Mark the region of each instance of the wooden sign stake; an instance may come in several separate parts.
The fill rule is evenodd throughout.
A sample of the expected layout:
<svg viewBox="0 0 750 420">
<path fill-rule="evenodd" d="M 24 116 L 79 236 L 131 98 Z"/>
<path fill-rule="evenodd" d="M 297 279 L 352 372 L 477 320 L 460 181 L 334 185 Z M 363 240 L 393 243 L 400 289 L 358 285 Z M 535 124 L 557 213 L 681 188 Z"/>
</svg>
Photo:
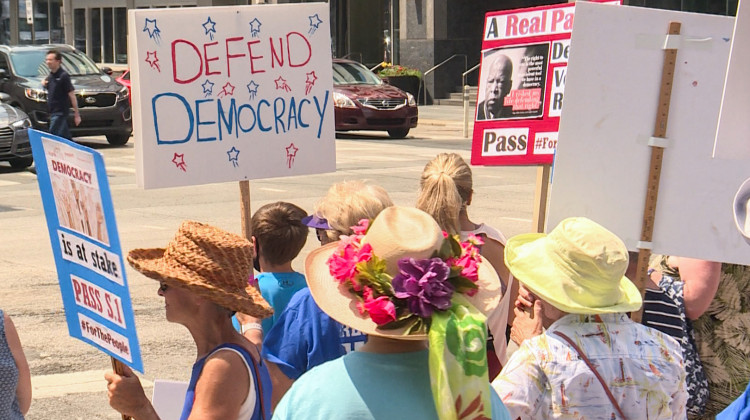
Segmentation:
<svg viewBox="0 0 750 420">
<path fill-rule="evenodd" d="M 533 225 L 532 230 L 538 233 L 544 233 L 545 225 L 551 170 L 551 165 L 538 165 L 535 191 L 534 206 L 534 211 L 532 221 Z"/>
<path fill-rule="evenodd" d="M 124 372 L 123 368 L 123 364 L 118 360 L 113 357 L 110 357 L 113 370 L 116 374 L 122 376 Z M 127 415 L 123 414 L 121 414 L 121 416 L 122 420 L 133 420 L 133 418 Z"/>
<path fill-rule="evenodd" d="M 252 235 L 252 229 L 250 221 L 251 214 L 251 210 L 250 191 L 249 181 L 244 180 L 239 182 L 241 205 L 241 220 L 242 232 L 246 239 L 250 240 Z"/>
<path fill-rule="evenodd" d="M 638 245 L 637 279 L 635 282 L 641 294 L 644 298 L 648 276 L 647 272 L 651 253 L 651 245 L 653 234 L 655 215 L 664 150 L 662 146 L 652 144 L 648 180 L 640 241 Z M 666 138 L 666 133 L 677 52 L 677 48 L 666 48 L 664 52 L 664 60 L 656 119 L 653 137 L 659 139 Z M 681 22 L 670 22 L 668 35 L 680 35 Z M 642 319 L 643 305 L 640 310 L 632 312 L 631 316 L 632 321 L 640 323 Z"/>
</svg>

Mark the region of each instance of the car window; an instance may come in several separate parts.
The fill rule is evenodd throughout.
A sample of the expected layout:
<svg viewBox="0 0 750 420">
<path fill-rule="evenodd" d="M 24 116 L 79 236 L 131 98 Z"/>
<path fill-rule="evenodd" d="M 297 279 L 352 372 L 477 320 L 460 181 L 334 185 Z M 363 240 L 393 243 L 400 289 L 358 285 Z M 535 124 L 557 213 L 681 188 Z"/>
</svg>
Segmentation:
<svg viewBox="0 0 750 420">
<path fill-rule="evenodd" d="M 379 77 L 362 65 L 358 63 L 348 62 L 333 62 L 333 80 L 335 85 L 348 84 L 370 84 L 377 85 L 382 84 L 382 80 Z"/>
<path fill-rule="evenodd" d="M 0 69 L 5 70 L 7 73 L 9 70 L 9 68 L 6 56 L 4 54 L 0 54 Z"/>
<path fill-rule="evenodd" d="M 11 62 L 15 73 L 20 76 L 25 77 L 44 77 L 50 72 L 45 62 L 47 50 L 41 49 L 37 50 L 15 51 L 11 53 Z M 83 75 L 101 74 L 100 69 L 84 54 L 78 51 L 62 51 L 62 68 L 72 76 Z"/>
</svg>

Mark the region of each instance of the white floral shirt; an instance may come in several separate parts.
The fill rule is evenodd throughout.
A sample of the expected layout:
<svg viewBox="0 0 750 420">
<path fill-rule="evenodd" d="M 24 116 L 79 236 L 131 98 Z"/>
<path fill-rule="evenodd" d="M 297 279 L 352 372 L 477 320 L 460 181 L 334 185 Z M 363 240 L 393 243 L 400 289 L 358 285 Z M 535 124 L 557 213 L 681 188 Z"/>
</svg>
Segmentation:
<svg viewBox="0 0 750 420">
<path fill-rule="evenodd" d="M 571 338 L 585 354 L 603 378 L 627 419 L 686 419 L 686 394 L 685 373 L 679 344 L 676 340 L 658 331 L 633 322 L 624 313 L 599 315 L 567 315 L 552 324 L 545 334 L 526 340 L 512 356 L 492 385 L 514 419 L 619 419 L 616 410 L 593 373 L 574 349 L 554 332 L 559 331 Z"/>
</svg>

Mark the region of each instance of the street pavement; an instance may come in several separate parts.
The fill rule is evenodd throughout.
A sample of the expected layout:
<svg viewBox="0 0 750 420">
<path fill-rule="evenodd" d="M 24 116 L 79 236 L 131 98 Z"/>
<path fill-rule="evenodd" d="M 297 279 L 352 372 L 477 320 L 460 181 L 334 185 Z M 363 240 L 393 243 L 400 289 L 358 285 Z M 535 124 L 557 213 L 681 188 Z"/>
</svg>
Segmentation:
<svg viewBox="0 0 750 420">
<path fill-rule="evenodd" d="M 109 368 L 109 358 L 89 345 L 69 337 L 67 329 L 44 215 L 33 169 L 19 172 L 2 163 L 0 170 L 0 308 L 12 316 L 17 327 L 32 371 L 33 402 L 27 419 L 120 419 L 119 415 L 108 407 L 103 373 Z M 337 169 L 335 173 L 251 181 L 251 205 L 253 210 L 267 203 L 281 200 L 293 202 L 310 212 L 332 183 L 350 179 L 368 179 L 384 187 L 397 205 L 414 205 L 421 172 L 425 164 L 439 152 L 458 152 L 468 161 L 470 157 L 470 140 L 462 138 L 463 109 L 451 106 L 420 106 L 420 124 L 406 139 L 392 140 L 383 132 L 361 132 L 340 134 L 336 140 Z M 103 138 L 86 138 L 79 141 L 98 150 L 105 158 L 123 249 L 163 246 L 170 240 L 180 222 L 188 218 L 207 222 L 234 232 L 240 232 L 239 189 L 237 183 L 228 183 L 144 191 L 135 185 L 134 138 L 124 147 L 110 147 Z M 158 284 L 127 267 L 127 272 L 146 373 L 142 377 L 148 396 L 155 378 L 187 381 L 196 354 L 192 339 L 183 327 L 165 322 L 162 298 L 157 296 Z M 475 194 L 469 212 L 473 220 L 496 226 L 508 236 L 530 231 L 536 170 L 532 167 L 473 167 Z M 301 272 L 305 256 L 319 244 L 311 230 L 307 244 L 293 265 Z"/>
</svg>

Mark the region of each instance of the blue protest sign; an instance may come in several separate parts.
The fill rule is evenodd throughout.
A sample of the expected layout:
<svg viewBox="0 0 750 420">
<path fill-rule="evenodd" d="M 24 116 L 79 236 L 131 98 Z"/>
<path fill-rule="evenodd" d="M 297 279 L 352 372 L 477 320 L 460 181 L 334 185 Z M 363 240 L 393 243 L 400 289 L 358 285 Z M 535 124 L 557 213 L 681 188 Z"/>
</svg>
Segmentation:
<svg viewBox="0 0 750 420">
<path fill-rule="evenodd" d="M 104 161 L 99 152 L 50 134 L 28 129 L 45 213 L 70 335 L 94 346 L 138 371 L 143 372 L 143 367 L 115 217 Z"/>
</svg>

